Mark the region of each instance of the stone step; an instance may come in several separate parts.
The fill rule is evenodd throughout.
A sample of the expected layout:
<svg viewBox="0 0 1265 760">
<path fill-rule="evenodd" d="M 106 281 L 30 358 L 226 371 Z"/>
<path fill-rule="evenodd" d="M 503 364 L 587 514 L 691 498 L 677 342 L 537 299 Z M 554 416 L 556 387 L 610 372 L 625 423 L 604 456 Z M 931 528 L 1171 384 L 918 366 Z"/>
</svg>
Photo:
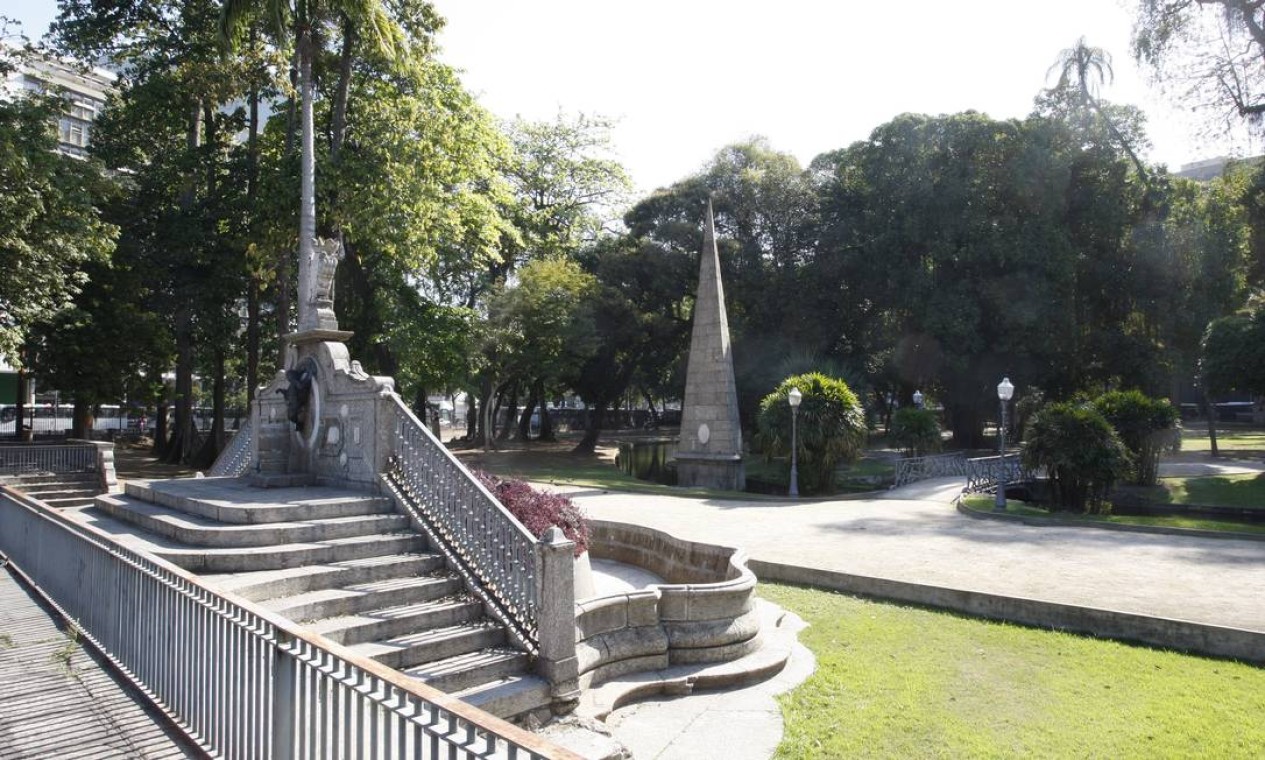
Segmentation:
<svg viewBox="0 0 1265 760">
<path fill-rule="evenodd" d="M 125 495 L 189 514 L 231 524 L 254 524 L 304 521 L 379 514 L 394 514 L 391 499 L 319 487 L 286 490 L 280 497 L 277 491 L 243 488 L 238 478 L 203 478 L 201 487 L 194 490 L 186 483 L 175 481 L 132 481 L 125 484 Z"/>
<path fill-rule="evenodd" d="M 100 494 L 101 489 L 98 485 L 56 484 L 57 487 L 19 488 L 24 494 L 43 501 L 47 501 L 51 499 L 60 499 L 78 497 L 87 497 L 89 504 L 95 496 Z M 69 487 L 73 485 L 77 487 Z"/>
<path fill-rule="evenodd" d="M 315 590 L 343 587 L 383 579 L 430 574 L 445 567 L 443 556 L 432 553 L 410 553 L 381 556 L 374 556 L 334 563 L 228 575 L 208 575 L 203 577 L 221 588 L 253 601 L 296 595 Z"/>
<path fill-rule="evenodd" d="M 316 542 L 240 548 L 156 547 L 154 553 L 192 572 L 202 574 L 231 573 L 301 567 L 306 565 L 327 564 L 386 555 L 424 552 L 427 544 L 422 537 L 412 532 L 366 535 Z"/>
<path fill-rule="evenodd" d="M 91 472 L 85 473 L 42 473 L 0 476 L 0 482 L 14 487 L 33 486 L 48 486 L 58 484 L 96 484 L 100 479 L 99 473 Z"/>
<path fill-rule="evenodd" d="M 526 673 L 531 659 L 526 653 L 506 647 L 491 647 L 478 651 L 469 652 L 402 670 L 405 674 L 423 681 L 433 687 L 449 693 L 458 693 L 464 690 L 472 690 L 482 685 Z"/>
<path fill-rule="evenodd" d="M 455 692 L 452 695 L 470 704 L 504 719 L 510 719 L 547 706 L 551 703 L 550 684 L 544 679 L 536 675 L 524 674 L 506 676 Z M 518 666 L 524 668 L 528 665 L 525 660 Z"/>
<path fill-rule="evenodd" d="M 499 647 L 505 643 L 506 634 L 503 628 L 489 621 L 476 622 L 406 634 L 385 640 L 356 644 L 349 647 L 354 651 L 395 669 L 404 669 L 479 651 L 491 647 Z"/>
<path fill-rule="evenodd" d="M 143 528 L 148 531 L 192 546 L 249 548 L 285 544 L 320 542 L 351 537 L 392 532 L 407 528 L 409 519 L 399 514 L 376 514 L 292 522 L 239 524 L 228 524 L 128 497 L 103 494 L 96 499 L 96 507 L 116 518 Z"/>
<path fill-rule="evenodd" d="M 96 497 L 95 493 L 91 495 L 54 498 L 47 499 L 40 497 L 34 497 L 46 505 L 50 507 L 61 509 L 81 507 L 89 507 L 93 505 Z"/>
<path fill-rule="evenodd" d="M 457 576 L 441 571 L 439 575 L 387 579 L 358 584 L 343 588 L 331 588 L 263 601 L 263 606 L 295 621 L 308 621 L 356 614 L 368 611 L 428 601 L 454 595 L 464 591 L 464 585 Z"/>
<path fill-rule="evenodd" d="M 480 619 L 484 613 L 482 604 L 466 595 L 458 595 L 417 603 L 373 610 L 354 615 L 328 618 L 311 623 L 307 628 L 340 644 L 351 645 L 370 641 L 387 639 L 422 630 L 449 627 Z"/>
</svg>

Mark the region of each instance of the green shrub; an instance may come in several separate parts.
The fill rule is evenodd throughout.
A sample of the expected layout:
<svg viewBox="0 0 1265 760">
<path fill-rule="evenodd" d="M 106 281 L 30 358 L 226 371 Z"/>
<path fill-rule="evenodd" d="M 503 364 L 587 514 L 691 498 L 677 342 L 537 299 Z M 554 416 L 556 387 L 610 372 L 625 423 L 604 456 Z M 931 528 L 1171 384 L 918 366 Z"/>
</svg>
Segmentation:
<svg viewBox="0 0 1265 760">
<path fill-rule="evenodd" d="M 911 407 L 904 407 L 897 410 L 892 417 L 890 436 L 893 443 L 903 449 L 906 456 L 918 456 L 940 451 L 942 439 L 937 413 L 931 410 Z"/>
<path fill-rule="evenodd" d="M 833 487 L 833 472 L 838 463 L 854 461 L 859 455 L 864 444 L 866 430 L 865 417 L 861 404 L 846 382 L 816 372 L 788 377 L 775 390 L 761 401 L 757 422 L 759 442 L 767 458 L 789 455 L 791 438 L 791 412 L 788 402 L 788 392 L 795 386 L 803 393 L 797 420 L 797 453 L 800 490 L 805 493 L 828 493 Z"/>
<path fill-rule="evenodd" d="M 1166 399 L 1151 398 L 1136 390 L 1107 392 L 1094 400 L 1094 406 L 1112 426 L 1131 455 L 1132 461 L 1130 480 L 1137 485 L 1148 486 L 1156 484 L 1158 476 L 1158 464 L 1161 453 L 1170 442 L 1177 429 L 1179 413 Z"/>
<path fill-rule="evenodd" d="M 1023 457 L 1025 466 L 1032 469 L 1044 469 L 1049 477 L 1052 509 L 1088 512 L 1104 512 L 1104 498 L 1114 483 L 1129 470 L 1129 454 L 1116 432 L 1103 416 L 1092 404 L 1050 403 L 1034 414 L 1027 429 Z"/>
</svg>

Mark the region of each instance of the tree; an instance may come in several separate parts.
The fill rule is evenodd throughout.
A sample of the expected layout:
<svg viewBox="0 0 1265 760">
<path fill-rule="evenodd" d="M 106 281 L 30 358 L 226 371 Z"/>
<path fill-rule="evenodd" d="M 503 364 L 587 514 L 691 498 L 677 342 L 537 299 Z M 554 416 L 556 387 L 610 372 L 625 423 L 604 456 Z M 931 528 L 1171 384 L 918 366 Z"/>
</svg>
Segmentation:
<svg viewBox="0 0 1265 760">
<path fill-rule="evenodd" d="M 1110 54 L 1103 49 L 1089 46 L 1082 35 L 1073 46 L 1060 52 L 1058 60 L 1047 74 L 1059 71 L 1058 87 L 1065 88 L 1075 86 L 1083 106 L 1092 109 L 1127 154 L 1142 180 L 1146 182 L 1149 176 L 1147 168 L 1137 155 L 1130 143 L 1104 111 L 1098 99 L 1099 87 L 1115 78 Z"/>
<path fill-rule="evenodd" d="M 1022 456 L 1025 467 L 1047 472 L 1051 489 L 1051 509 L 1097 513 L 1102 511 L 1105 497 L 1114 483 L 1123 477 L 1129 465 L 1128 452 L 1107 420 L 1092 405 L 1072 403 L 1050 403 L 1035 414 L 1027 428 Z"/>
<path fill-rule="evenodd" d="M 313 62 L 317 53 L 316 32 L 323 20 L 323 13 L 335 13 L 363 39 L 372 45 L 383 58 L 392 59 L 401 54 L 402 34 L 397 24 L 387 13 L 381 0 L 325 0 L 324 4 L 311 0 L 296 0 L 292 7 L 291 0 L 224 0 L 218 28 L 221 44 L 227 49 L 235 48 L 257 13 L 267 18 L 278 43 L 286 44 L 293 33 L 297 58 L 301 141 L 299 228 L 298 242 L 300 295 L 301 306 L 311 297 L 304 291 L 310 278 L 305 275 L 312 264 L 316 234 L 315 149 Z M 316 325 L 301 324 L 299 329 L 307 329 Z"/>
<path fill-rule="evenodd" d="M 1218 396 L 1237 391 L 1265 397 L 1265 309 L 1258 309 L 1254 312 L 1224 317 L 1210 322 L 1203 338 L 1200 365 L 1202 381 L 1211 395 Z"/>
<path fill-rule="evenodd" d="M 98 208 L 110 188 L 98 162 L 74 159 L 58 152 L 54 124 L 64 105 L 56 95 L 47 97 L 26 96 L 0 102 L 0 273 L 0 355 L 16 366 L 22 366 L 21 348 L 34 324 L 51 318 L 70 305 L 73 298 L 87 282 L 86 265 L 105 261 L 113 249 L 119 229 L 101 219 Z M 7 76 L 15 64 L 6 53 L 0 53 L 0 76 Z"/>
<path fill-rule="evenodd" d="M 1095 407 L 1115 430 L 1131 455 L 1132 465 L 1132 483 L 1143 486 L 1155 485 L 1158 477 L 1158 465 L 1160 456 L 1164 449 L 1172 444 L 1179 416 L 1177 410 L 1165 399 L 1151 398 L 1136 390 L 1107 392 L 1093 401 Z"/>
<path fill-rule="evenodd" d="M 1133 51 L 1136 59 L 1149 66 L 1161 84 L 1178 88 L 1180 96 L 1192 106 L 1219 110 L 1227 130 L 1236 120 L 1245 119 L 1258 127 L 1265 112 L 1265 96 L 1260 84 L 1265 81 L 1265 6 L 1255 0 L 1139 0 L 1134 24 Z"/>
<path fill-rule="evenodd" d="M 761 401 L 758 421 L 758 439 L 767 457 L 787 456 L 791 449 L 791 415 L 787 397 L 791 388 L 798 388 L 803 396 L 797 415 L 795 438 L 801 489 L 806 493 L 827 493 L 832 492 L 834 471 L 838 463 L 856 460 L 863 448 L 866 433 L 865 416 L 861 404 L 846 382 L 816 372 L 788 377 Z"/>
<path fill-rule="evenodd" d="M 936 411 L 911 407 L 901 407 L 893 416 L 889 431 L 891 442 L 901 447 L 907 457 L 919 456 L 940 451 L 942 443 L 941 431 Z"/>
</svg>

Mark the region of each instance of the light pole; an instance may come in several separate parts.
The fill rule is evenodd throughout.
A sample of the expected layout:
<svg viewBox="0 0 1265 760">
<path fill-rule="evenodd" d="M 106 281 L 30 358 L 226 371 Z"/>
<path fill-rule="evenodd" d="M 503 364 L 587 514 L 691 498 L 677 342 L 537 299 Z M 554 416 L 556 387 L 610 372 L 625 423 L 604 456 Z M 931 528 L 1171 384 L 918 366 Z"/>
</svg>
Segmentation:
<svg viewBox="0 0 1265 760">
<path fill-rule="evenodd" d="M 1006 408 L 1006 404 L 1013 397 L 1014 388 L 1007 376 L 997 385 L 997 391 L 1000 407 L 1000 414 L 998 434 L 999 458 L 997 474 L 997 486 L 994 511 L 1004 512 L 1006 508 L 1005 487 L 1005 458 Z"/>
<path fill-rule="evenodd" d="M 793 387 L 788 393 L 788 401 L 792 414 L 792 442 L 789 496 L 798 498 L 797 451 L 797 431 L 796 424 L 797 412 L 802 400 L 802 394 L 797 387 Z"/>
</svg>

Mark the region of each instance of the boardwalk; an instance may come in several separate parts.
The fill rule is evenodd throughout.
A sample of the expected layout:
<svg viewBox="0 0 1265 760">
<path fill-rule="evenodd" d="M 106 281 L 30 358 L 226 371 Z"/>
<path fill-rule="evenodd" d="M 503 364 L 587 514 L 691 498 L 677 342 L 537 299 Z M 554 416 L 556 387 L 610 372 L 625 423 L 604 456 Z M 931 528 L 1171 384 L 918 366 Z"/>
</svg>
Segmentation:
<svg viewBox="0 0 1265 760">
<path fill-rule="evenodd" d="M 187 746 L 162 722 L 159 716 L 127 689 L 88 652 L 59 628 L 51 614 L 7 568 L 0 570 L 0 759 L 47 758 L 181 758 L 202 756 Z"/>
</svg>

